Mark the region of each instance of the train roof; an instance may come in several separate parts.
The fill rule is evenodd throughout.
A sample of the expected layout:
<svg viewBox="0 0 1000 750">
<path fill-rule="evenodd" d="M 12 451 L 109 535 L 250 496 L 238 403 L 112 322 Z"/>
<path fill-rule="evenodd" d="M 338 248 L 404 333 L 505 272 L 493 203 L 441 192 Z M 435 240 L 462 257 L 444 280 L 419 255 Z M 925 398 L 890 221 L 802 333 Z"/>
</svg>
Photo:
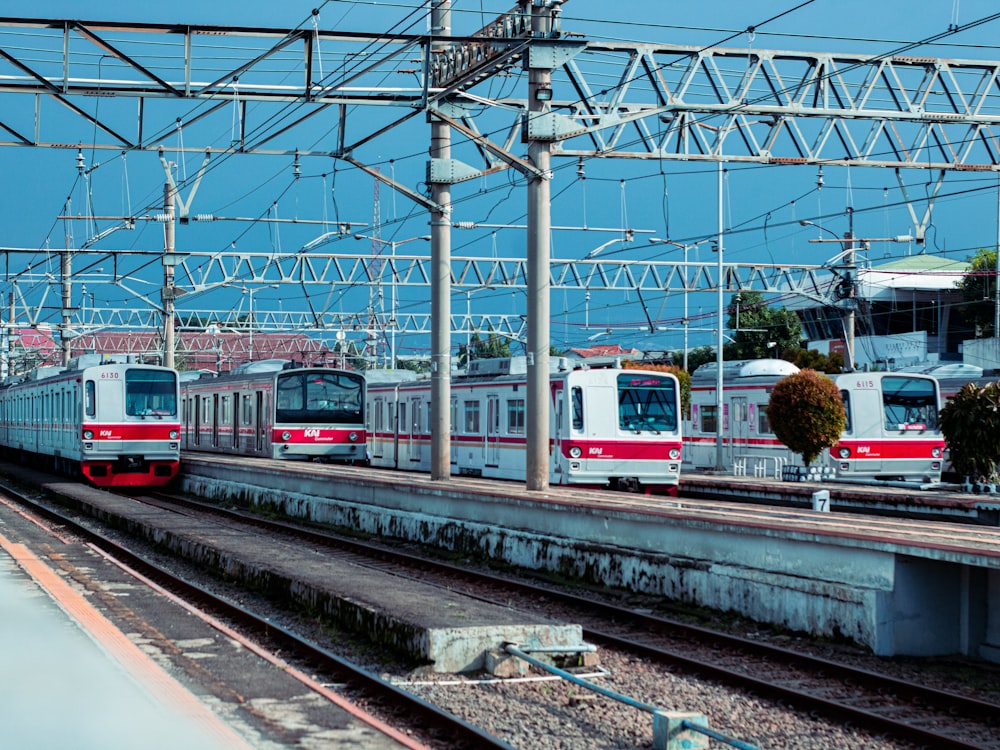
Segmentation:
<svg viewBox="0 0 1000 750">
<path fill-rule="evenodd" d="M 800 372 L 799 368 L 792 363 L 779 359 L 756 359 L 752 360 L 735 360 L 723 362 L 723 377 L 727 380 L 737 378 L 762 377 L 783 377 Z M 698 367 L 692 375 L 692 382 L 716 381 L 718 372 L 718 364 L 714 362 L 708 362 Z"/>
</svg>

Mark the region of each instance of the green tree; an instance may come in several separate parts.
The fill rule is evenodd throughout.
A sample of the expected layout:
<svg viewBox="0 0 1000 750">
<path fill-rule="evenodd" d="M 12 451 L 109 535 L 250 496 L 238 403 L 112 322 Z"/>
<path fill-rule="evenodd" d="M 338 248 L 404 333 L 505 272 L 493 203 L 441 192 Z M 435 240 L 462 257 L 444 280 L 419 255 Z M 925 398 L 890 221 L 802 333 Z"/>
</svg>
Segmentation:
<svg viewBox="0 0 1000 750">
<path fill-rule="evenodd" d="M 997 334 L 993 331 L 996 293 L 998 280 L 996 274 L 996 254 L 994 250 L 981 249 L 969 260 L 971 268 L 956 285 L 962 292 L 964 302 L 963 306 L 968 322 L 976 326 L 977 337 L 991 337 Z"/>
<path fill-rule="evenodd" d="M 477 333 L 472 334 L 468 347 L 464 345 L 459 345 L 457 358 L 459 367 L 467 367 L 470 360 L 475 359 L 507 358 L 511 356 L 509 340 L 491 332 L 484 341 Z"/>
<path fill-rule="evenodd" d="M 1000 382 L 993 382 L 982 386 L 972 383 L 965 384 L 945 405 L 940 412 L 941 429 L 948 447 L 951 464 L 959 475 L 968 477 L 973 481 L 997 481 L 997 464 L 1000 459 Z"/>
<path fill-rule="evenodd" d="M 775 385 L 766 410 L 769 422 L 777 438 L 794 452 L 800 454 L 806 466 L 810 465 L 824 450 L 836 444 L 846 426 L 846 411 L 837 386 L 830 378 L 813 370 L 805 369 L 784 378 Z"/>
<path fill-rule="evenodd" d="M 821 372 L 832 374 L 843 372 L 844 357 L 836 352 L 825 355 L 814 349 L 807 350 L 799 348 L 794 350 L 785 350 L 782 354 L 782 358 L 793 363 L 801 369 L 811 369 Z"/>
<path fill-rule="evenodd" d="M 697 368 L 703 364 L 716 361 L 715 349 L 710 346 L 702 346 L 688 351 L 688 371 L 693 374 Z M 683 352 L 680 352 L 680 356 L 674 360 L 683 362 Z"/>
<path fill-rule="evenodd" d="M 784 350 L 800 348 L 802 337 L 801 324 L 795 314 L 783 307 L 775 308 L 768 305 L 761 293 L 754 291 L 744 291 L 734 294 L 727 310 L 729 314 L 727 325 L 734 332 L 734 343 L 726 348 L 732 351 L 732 359 L 757 359 L 778 357 Z"/>
</svg>

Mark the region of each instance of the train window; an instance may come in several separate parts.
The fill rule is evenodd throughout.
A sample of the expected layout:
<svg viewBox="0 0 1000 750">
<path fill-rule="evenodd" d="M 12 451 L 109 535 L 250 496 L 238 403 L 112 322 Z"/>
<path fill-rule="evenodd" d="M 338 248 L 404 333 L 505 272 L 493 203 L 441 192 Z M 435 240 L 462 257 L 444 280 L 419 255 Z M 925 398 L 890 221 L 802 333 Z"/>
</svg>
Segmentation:
<svg viewBox="0 0 1000 750">
<path fill-rule="evenodd" d="M 850 393 L 846 390 L 841 390 L 840 393 L 841 398 L 844 404 L 846 415 L 846 421 L 845 432 L 851 432 L 852 428 Z"/>
<path fill-rule="evenodd" d="M 757 428 L 759 434 L 773 434 L 767 414 L 766 408 L 760 408 L 757 410 L 758 420 Z"/>
<path fill-rule="evenodd" d="M 526 407 L 524 399 L 513 399 L 507 401 L 507 430 L 509 434 L 525 434 L 525 413 Z"/>
<path fill-rule="evenodd" d="M 96 416 L 96 389 L 95 382 L 89 379 L 85 384 L 85 403 L 84 407 L 86 416 L 91 417 Z"/>
<path fill-rule="evenodd" d="M 931 379 L 900 376 L 885 376 L 882 380 L 882 396 L 886 430 L 913 430 L 936 429 L 938 425 L 938 401 L 935 381 Z"/>
<path fill-rule="evenodd" d="M 126 415 L 134 416 L 177 416 L 177 404 L 176 400 L 177 386 L 176 373 L 168 370 L 155 370 L 127 369 L 125 375 Z"/>
<path fill-rule="evenodd" d="M 702 427 L 701 431 L 707 433 L 717 433 L 717 405 L 701 405 L 701 421 Z"/>
<path fill-rule="evenodd" d="M 618 391 L 619 425 L 621 429 L 633 430 L 672 431 L 677 429 L 678 421 L 677 404 L 678 400 L 675 382 L 672 378 L 647 375 L 622 374 L 618 376 Z"/>
<path fill-rule="evenodd" d="M 246 394 L 242 394 L 242 423 L 245 425 L 249 425 L 253 423 L 252 410 L 252 401 L 250 395 Z"/>
<path fill-rule="evenodd" d="M 363 424 L 362 400 L 363 394 L 363 377 L 350 373 L 307 372 L 303 373 L 288 372 L 280 375 L 277 384 L 277 422 L 327 423 L 334 422 L 353 424 Z"/>
<path fill-rule="evenodd" d="M 572 428 L 576 430 L 583 430 L 584 424 L 583 389 L 578 386 L 573 386 L 571 393 L 572 419 Z"/>
<path fill-rule="evenodd" d="M 478 401 L 464 401 L 464 432 L 467 434 L 478 434 L 480 430 L 480 405 Z"/>
</svg>

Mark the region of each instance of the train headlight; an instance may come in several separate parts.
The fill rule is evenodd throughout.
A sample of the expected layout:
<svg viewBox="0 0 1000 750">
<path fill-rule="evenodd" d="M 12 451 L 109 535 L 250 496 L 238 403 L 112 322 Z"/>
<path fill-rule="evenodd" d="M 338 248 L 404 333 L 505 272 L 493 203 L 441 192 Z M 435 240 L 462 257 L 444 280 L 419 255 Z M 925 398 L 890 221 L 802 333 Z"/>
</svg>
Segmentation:
<svg viewBox="0 0 1000 750">
<path fill-rule="evenodd" d="M 85 440 L 91 440 L 94 438 L 94 434 L 92 430 L 84 430 L 83 432 L 83 436 Z"/>
<path fill-rule="evenodd" d="M 290 432 L 286 431 L 283 431 L 280 436 L 282 441 L 289 441 L 292 437 Z"/>
<path fill-rule="evenodd" d="M 932 451 L 932 457 L 936 459 L 941 457 L 942 453 L 942 452 L 940 447 L 933 447 L 931 453 Z"/>
<path fill-rule="evenodd" d="M 669 449 L 668 455 L 670 460 L 678 460 L 681 454 L 680 450 L 676 448 Z"/>
<path fill-rule="evenodd" d="M 582 453 L 581 447 L 574 446 L 569 449 L 569 454 L 571 458 L 577 459 L 581 457 Z"/>
<path fill-rule="evenodd" d="M 175 440 L 179 438 L 179 431 L 177 430 L 171 430 L 169 433 L 169 437 L 171 440 Z"/>
<path fill-rule="evenodd" d="M 356 442 L 358 439 L 358 433 L 354 432 L 350 432 L 352 433 L 349 433 L 348 438 L 350 442 Z"/>
<path fill-rule="evenodd" d="M 838 454 L 841 459 L 846 459 L 850 457 L 851 453 L 850 449 L 846 447 L 842 447 L 838 449 Z"/>
</svg>

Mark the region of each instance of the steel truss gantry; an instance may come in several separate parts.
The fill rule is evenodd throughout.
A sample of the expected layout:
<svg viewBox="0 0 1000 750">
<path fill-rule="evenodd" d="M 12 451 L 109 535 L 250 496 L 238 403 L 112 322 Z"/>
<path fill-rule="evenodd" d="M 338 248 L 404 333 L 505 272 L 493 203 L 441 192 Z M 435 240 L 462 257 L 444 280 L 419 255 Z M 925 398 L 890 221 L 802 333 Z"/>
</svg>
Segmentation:
<svg viewBox="0 0 1000 750">
<path fill-rule="evenodd" d="M 343 33 L 315 28 L 281 29 L 46 19 L 0 18 L 0 93 L 8 95 L 0 122 L 0 145 L 128 150 L 156 149 L 180 124 L 189 129 L 240 111 L 240 131 L 228 150 L 264 154 L 295 154 L 297 130 L 328 109 L 339 127 L 331 148 L 299 150 L 300 156 L 320 155 L 354 160 L 364 145 L 425 110 L 454 126 L 458 139 L 483 157 L 480 166 L 449 164 L 457 181 L 513 165 L 527 172 L 533 168 L 513 151 L 520 132 L 557 143 L 552 156 L 729 161 L 777 164 L 832 164 L 933 169 L 996 169 L 1000 152 L 1000 61 L 911 56 L 907 47 L 877 55 L 597 42 L 564 38 L 558 32 L 544 39 L 530 37 L 530 6 L 520 4 L 471 37 Z M 530 118 L 525 97 L 490 98 L 476 93 L 477 86 L 495 75 L 518 76 L 525 60 L 553 67 L 551 112 Z M 391 118 L 368 130 L 349 105 L 394 107 Z M 165 116 L 164 100 L 196 102 L 178 124 L 175 110 Z M 76 115 L 74 124 L 52 117 L 51 103 Z"/>
</svg>

